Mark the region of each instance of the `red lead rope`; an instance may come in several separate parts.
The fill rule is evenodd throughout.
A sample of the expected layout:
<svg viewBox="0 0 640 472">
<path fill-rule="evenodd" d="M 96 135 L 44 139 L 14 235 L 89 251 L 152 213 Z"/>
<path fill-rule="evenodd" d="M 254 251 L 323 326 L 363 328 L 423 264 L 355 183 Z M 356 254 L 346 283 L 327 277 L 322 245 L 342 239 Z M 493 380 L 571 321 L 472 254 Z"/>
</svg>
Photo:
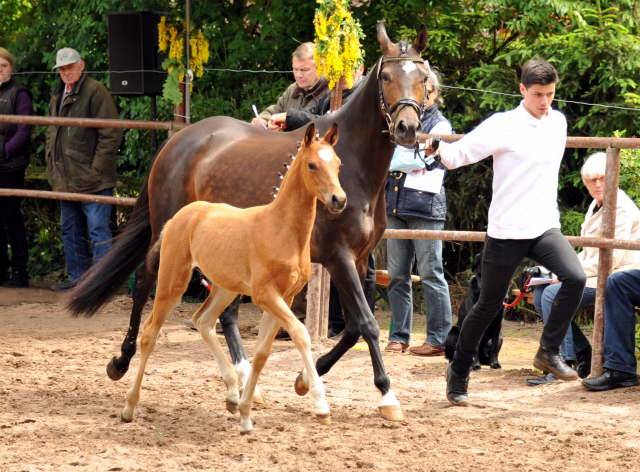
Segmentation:
<svg viewBox="0 0 640 472">
<path fill-rule="evenodd" d="M 503 302 L 503 306 L 507 308 L 510 308 L 515 306 L 524 298 L 525 294 L 529 293 L 530 292 L 529 288 L 529 284 L 532 277 L 533 276 L 529 276 L 515 301 L 509 304 Z"/>
</svg>

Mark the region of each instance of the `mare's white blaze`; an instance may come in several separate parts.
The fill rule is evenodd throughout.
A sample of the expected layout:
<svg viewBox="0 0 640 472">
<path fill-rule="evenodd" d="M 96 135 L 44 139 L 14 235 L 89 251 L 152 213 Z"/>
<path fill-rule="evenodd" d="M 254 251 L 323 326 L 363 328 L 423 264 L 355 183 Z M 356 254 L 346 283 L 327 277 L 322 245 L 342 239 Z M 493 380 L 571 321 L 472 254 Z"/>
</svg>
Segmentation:
<svg viewBox="0 0 640 472">
<path fill-rule="evenodd" d="M 326 162 L 330 162 L 333 159 L 334 155 L 329 149 L 323 148 L 318 151 L 318 156 Z"/>
<path fill-rule="evenodd" d="M 244 388 L 248 379 L 251 368 L 250 362 L 246 359 L 242 359 L 239 363 L 234 365 L 234 369 L 238 377 L 240 384 L 241 388 Z"/>
<path fill-rule="evenodd" d="M 400 404 L 396 397 L 392 391 L 393 390 L 389 390 L 389 392 L 382 397 L 382 400 L 379 406 L 381 407 L 384 406 L 399 406 Z"/>
<path fill-rule="evenodd" d="M 406 61 L 405 62 L 402 67 L 406 74 L 408 74 L 414 71 L 417 67 L 414 62 Z"/>
</svg>

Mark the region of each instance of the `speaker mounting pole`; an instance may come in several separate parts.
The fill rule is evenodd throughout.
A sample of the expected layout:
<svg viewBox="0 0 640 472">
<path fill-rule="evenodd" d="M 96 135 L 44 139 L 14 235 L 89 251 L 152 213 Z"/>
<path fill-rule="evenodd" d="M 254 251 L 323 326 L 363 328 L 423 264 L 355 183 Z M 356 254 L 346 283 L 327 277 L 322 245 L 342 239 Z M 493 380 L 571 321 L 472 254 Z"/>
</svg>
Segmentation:
<svg viewBox="0 0 640 472">
<path fill-rule="evenodd" d="M 184 97 L 185 101 L 185 123 L 191 123 L 190 108 L 191 79 L 190 60 L 190 0 L 186 0 L 186 30 L 185 35 L 186 43 L 185 47 L 186 65 L 187 72 L 185 75 L 185 93 Z"/>
</svg>

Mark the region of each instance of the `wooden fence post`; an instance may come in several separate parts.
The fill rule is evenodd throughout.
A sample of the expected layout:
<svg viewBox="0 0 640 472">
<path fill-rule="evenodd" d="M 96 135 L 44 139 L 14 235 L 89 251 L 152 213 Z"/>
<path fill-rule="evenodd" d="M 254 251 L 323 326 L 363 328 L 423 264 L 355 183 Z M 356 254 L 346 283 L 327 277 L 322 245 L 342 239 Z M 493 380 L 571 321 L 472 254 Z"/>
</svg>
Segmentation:
<svg viewBox="0 0 640 472">
<path fill-rule="evenodd" d="M 604 303 L 606 282 L 612 271 L 613 263 L 613 248 L 600 248 L 599 253 L 599 262 L 595 306 L 593 338 L 593 344 L 592 363 L 590 377 L 596 377 L 602 374 L 604 360 L 603 347 L 604 325 Z M 615 238 L 617 195 L 619 183 L 620 149 L 608 147 L 606 151 L 606 166 L 602 215 L 602 238 Z"/>
</svg>

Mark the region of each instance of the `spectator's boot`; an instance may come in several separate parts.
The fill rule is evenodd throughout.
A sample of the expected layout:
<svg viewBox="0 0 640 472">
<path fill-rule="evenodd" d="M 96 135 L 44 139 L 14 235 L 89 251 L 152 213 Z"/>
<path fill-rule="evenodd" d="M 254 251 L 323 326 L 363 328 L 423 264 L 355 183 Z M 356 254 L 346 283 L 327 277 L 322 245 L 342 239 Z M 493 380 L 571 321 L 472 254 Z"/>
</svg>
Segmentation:
<svg viewBox="0 0 640 472">
<path fill-rule="evenodd" d="M 468 393 L 467 395 L 468 388 L 469 376 L 462 377 L 455 373 L 451 368 L 452 362 L 447 367 L 445 374 L 446 380 L 446 395 L 449 402 L 456 406 L 468 406 Z"/>
<path fill-rule="evenodd" d="M 591 346 L 587 346 L 587 347 L 576 353 L 576 361 L 577 361 L 575 369 L 581 379 L 586 379 L 590 374 L 591 368 L 592 350 Z"/>
</svg>

